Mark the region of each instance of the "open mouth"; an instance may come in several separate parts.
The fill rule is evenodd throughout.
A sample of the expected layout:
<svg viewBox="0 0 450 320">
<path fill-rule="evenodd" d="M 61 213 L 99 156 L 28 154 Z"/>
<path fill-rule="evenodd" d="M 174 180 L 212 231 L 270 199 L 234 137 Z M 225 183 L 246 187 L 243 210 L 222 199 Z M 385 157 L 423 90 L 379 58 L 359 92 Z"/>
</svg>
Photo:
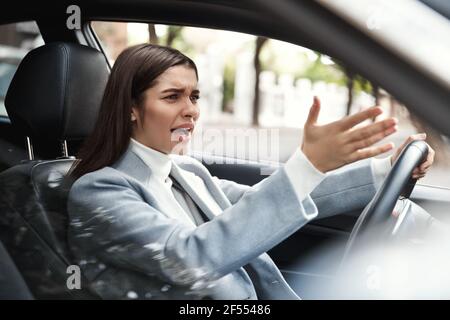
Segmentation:
<svg viewBox="0 0 450 320">
<path fill-rule="evenodd" d="M 173 134 L 173 132 L 178 132 L 185 133 L 187 134 L 191 132 L 193 130 L 190 128 L 174 128 L 170 130 Z"/>
<path fill-rule="evenodd" d="M 171 140 L 174 141 L 181 142 L 187 139 L 189 139 L 192 131 L 192 128 L 173 128 L 175 129 L 171 129 Z"/>
</svg>

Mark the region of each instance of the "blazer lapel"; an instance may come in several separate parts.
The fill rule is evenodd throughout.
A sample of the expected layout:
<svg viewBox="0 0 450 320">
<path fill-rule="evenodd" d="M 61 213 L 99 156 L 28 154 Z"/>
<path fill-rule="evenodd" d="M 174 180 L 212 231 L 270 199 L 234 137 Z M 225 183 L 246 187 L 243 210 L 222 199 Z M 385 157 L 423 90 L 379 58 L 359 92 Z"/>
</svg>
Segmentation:
<svg viewBox="0 0 450 320">
<path fill-rule="evenodd" d="M 202 179 L 206 187 L 214 199 L 223 211 L 227 208 L 233 206 L 232 205 L 227 197 L 218 185 L 215 183 L 207 169 L 201 166 L 190 163 L 190 161 L 185 161 L 184 157 L 177 156 L 173 158 L 174 164 L 183 169 L 193 173 Z"/>
<path fill-rule="evenodd" d="M 173 163 L 172 167 L 171 174 L 178 182 L 202 211 L 210 220 L 214 218 L 215 216 L 214 212 L 210 209 L 208 205 L 204 202 L 187 180 L 185 178 L 181 172 L 179 167 L 174 163 Z"/>
<path fill-rule="evenodd" d="M 227 209 L 227 208 L 232 206 L 229 200 L 226 196 L 222 190 L 214 181 L 211 177 L 210 173 L 205 169 L 201 168 L 202 169 L 196 170 L 194 168 L 193 172 L 201 178 L 204 182 L 207 188 L 215 200 L 222 209 L 223 210 Z"/>
</svg>

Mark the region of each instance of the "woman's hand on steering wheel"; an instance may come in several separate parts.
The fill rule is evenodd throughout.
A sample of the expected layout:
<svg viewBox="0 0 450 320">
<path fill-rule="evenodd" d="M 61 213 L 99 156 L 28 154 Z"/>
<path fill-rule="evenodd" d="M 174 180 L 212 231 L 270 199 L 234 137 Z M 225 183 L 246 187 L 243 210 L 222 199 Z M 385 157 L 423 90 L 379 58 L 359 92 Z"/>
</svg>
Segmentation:
<svg viewBox="0 0 450 320">
<path fill-rule="evenodd" d="M 428 144 L 428 154 L 426 158 L 419 166 L 415 168 L 412 174 L 412 179 L 419 179 L 424 177 L 426 173 L 434 162 L 435 152 Z M 391 165 L 393 165 L 405 147 L 407 145 L 411 142 L 417 140 L 426 140 L 426 133 L 417 133 L 419 134 L 410 135 L 400 147 L 396 149 L 396 150 L 391 157 Z"/>
</svg>

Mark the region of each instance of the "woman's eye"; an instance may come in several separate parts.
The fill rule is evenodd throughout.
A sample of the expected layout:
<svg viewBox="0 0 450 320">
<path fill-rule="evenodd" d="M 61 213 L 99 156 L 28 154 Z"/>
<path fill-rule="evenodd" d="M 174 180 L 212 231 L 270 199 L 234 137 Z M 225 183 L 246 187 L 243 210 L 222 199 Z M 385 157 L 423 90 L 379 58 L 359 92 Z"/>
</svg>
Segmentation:
<svg viewBox="0 0 450 320">
<path fill-rule="evenodd" d="M 174 94 L 166 97 L 165 98 L 165 99 L 172 100 L 176 100 L 178 97 L 178 95 Z"/>
<path fill-rule="evenodd" d="M 195 96 L 191 96 L 191 98 L 190 98 L 192 102 L 195 102 L 193 103 L 197 102 L 198 99 L 200 99 L 200 96 L 198 95 L 193 95 Z"/>
</svg>

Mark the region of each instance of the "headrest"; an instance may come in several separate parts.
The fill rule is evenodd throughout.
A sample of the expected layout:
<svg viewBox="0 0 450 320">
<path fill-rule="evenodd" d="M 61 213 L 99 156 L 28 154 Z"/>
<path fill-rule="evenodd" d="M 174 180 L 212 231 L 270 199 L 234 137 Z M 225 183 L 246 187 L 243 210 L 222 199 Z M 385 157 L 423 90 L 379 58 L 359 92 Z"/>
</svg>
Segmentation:
<svg viewBox="0 0 450 320">
<path fill-rule="evenodd" d="M 55 42 L 37 48 L 29 52 L 20 64 L 9 87 L 5 100 L 5 106 L 12 124 L 25 135 L 31 137 L 73 140 L 84 139 L 93 129 L 109 74 L 109 68 L 103 54 L 96 50 L 79 44 Z"/>
</svg>

